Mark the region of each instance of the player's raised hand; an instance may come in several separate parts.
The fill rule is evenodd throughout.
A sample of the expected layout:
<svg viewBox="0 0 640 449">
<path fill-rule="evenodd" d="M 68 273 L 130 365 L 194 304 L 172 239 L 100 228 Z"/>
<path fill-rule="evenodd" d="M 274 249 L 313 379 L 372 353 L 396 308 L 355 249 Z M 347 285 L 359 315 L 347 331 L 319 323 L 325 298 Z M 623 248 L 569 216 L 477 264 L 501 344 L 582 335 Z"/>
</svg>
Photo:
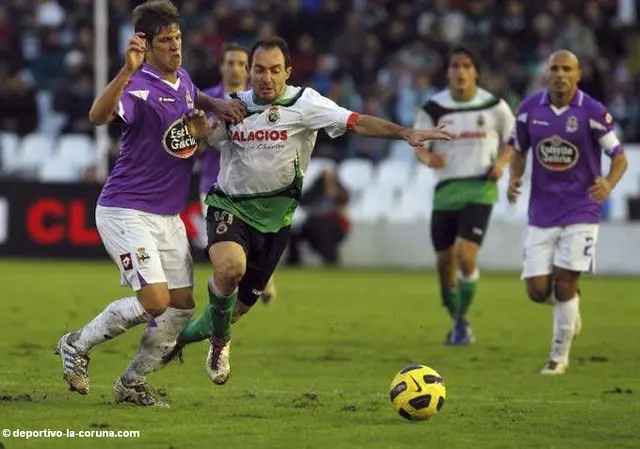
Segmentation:
<svg viewBox="0 0 640 449">
<path fill-rule="evenodd" d="M 125 51 L 125 68 L 132 73 L 136 72 L 143 63 L 146 50 L 145 34 L 141 32 L 137 32 L 130 40 Z"/>
<path fill-rule="evenodd" d="M 589 194 L 592 199 L 599 202 L 603 201 L 608 197 L 612 190 L 611 184 L 606 178 L 602 177 L 597 177 L 594 182 L 594 183 L 589 189 Z"/>
<path fill-rule="evenodd" d="M 222 120 L 236 124 L 242 122 L 247 112 L 246 104 L 238 99 L 233 99 L 229 100 L 220 100 L 215 103 L 214 113 Z"/>
<path fill-rule="evenodd" d="M 411 146 L 416 147 L 423 147 L 426 142 L 432 140 L 450 140 L 452 136 L 446 131 L 444 131 L 444 124 L 436 128 L 425 130 L 411 129 L 407 131 L 403 137 Z"/>
<path fill-rule="evenodd" d="M 521 193 L 520 189 L 522 185 L 522 181 L 519 177 L 514 179 L 510 179 L 509 182 L 507 192 L 507 196 L 509 203 L 514 204 L 518 201 L 517 200 Z"/>
<path fill-rule="evenodd" d="M 195 138 L 205 138 L 209 137 L 214 130 L 216 125 L 213 126 L 209 125 L 204 111 L 197 109 L 192 109 L 184 118 L 189 134 Z"/>
</svg>

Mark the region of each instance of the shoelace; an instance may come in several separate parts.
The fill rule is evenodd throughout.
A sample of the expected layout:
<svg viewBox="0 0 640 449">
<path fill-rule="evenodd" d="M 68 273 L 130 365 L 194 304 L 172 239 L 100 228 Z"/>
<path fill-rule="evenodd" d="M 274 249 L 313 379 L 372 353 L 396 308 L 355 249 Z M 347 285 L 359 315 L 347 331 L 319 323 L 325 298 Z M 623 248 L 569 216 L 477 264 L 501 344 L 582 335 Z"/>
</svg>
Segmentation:
<svg viewBox="0 0 640 449">
<path fill-rule="evenodd" d="M 218 364 L 219 359 L 221 353 L 225 346 L 226 342 L 220 340 L 216 340 L 210 339 L 212 346 L 211 369 L 215 370 Z"/>
</svg>

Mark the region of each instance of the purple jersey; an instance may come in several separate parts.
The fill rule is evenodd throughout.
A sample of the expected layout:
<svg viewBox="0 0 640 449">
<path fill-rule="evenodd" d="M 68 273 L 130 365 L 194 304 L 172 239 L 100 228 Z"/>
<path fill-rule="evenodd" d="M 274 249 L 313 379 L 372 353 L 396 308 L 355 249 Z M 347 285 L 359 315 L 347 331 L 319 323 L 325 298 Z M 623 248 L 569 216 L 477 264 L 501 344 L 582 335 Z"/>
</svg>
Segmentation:
<svg viewBox="0 0 640 449">
<path fill-rule="evenodd" d="M 179 69 L 176 84 L 163 80 L 159 72 L 145 63 L 133 77 L 125 89 L 118 104 L 117 119 L 123 126 L 120 153 L 98 200 L 100 206 L 128 208 L 161 215 L 176 215 L 186 208 L 188 201 L 190 179 L 195 159 L 193 156 L 197 148 L 196 140 L 188 133 L 183 117 L 194 108 L 194 100 L 199 93 L 186 71 Z"/>
<path fill-rule="evenodd" d="M 530 147 L 533 151 L 532 160 L 531 189 L 529 204 L 529 224 L 538 227 L 553 227 L 580 224 L 599 223 L 600 204 L 589 197 L 588 189 L 601 174 L 602 150 L 610 157 L 623 150 L 613 130 L 613 119 L 602 104 L 578 89 L 569 105 L 563 108 L 553 106 L 546 91 L 530 96 L 523 101 L 517 112 L 516 132 L 511 142 L 517 152 L 526 153 Z"/>
<path fill-rule="evenodd" d="M 220 154 L 218 150 L 213 148 L 208 148 L 204 153 L 202 157 L 202 164 L 199 188 L 200 193 L 204 194 L 208 193 L 211 187 L 216 183 L 220 166 Z M 222 82 L 220 85 L 202 91 L 207 95 L 213 98 L 224 98 L 225 96 Z"/>
</svg>

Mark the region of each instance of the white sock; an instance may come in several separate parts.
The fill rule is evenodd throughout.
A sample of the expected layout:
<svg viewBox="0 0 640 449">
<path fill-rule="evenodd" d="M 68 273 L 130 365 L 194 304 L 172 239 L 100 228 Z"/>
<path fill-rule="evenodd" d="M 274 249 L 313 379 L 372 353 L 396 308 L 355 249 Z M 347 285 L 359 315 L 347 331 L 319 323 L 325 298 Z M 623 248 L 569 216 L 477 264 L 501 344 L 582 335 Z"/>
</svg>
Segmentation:
<svg viewBox="0 0 640 449">
<path fill-rule="evenodd" d="M 554 319 L 552 348 L 550 356 L 550 360 L 560 363 L 568 364 L 571 345 L 575 332 L 575 325 L 579 312 L 579 300 L 577 295 L 569 301 L 561 302 L 557 302 L 554 306 Z"/>
<path fill-rule="evenodd" d="M 138 352 L 129 365 L 122 379 L 128 384 L 142 384 L 146 381 L 146 377 L 159 366 L 163 357 L 168 354 L 175 345 L 179 334 L 195 312 L 195 308 L 186 310 L 184 309 L 177 309 L 169 307 L 164 313 L 149 323 L 144 330 Z"/>
<path fill-rule="evenodd" d="M 123 333 L 128 329 L 146 321 L 152 318 L 146 312 L 136 297 L 128 297 L 117 300 L 111 303 L 99 314 L 79 331 L 79 338 L 72 344 L 80 351 L 88 352 L 92 347 L 105 341 L 113 338 Z"/>
</svg>

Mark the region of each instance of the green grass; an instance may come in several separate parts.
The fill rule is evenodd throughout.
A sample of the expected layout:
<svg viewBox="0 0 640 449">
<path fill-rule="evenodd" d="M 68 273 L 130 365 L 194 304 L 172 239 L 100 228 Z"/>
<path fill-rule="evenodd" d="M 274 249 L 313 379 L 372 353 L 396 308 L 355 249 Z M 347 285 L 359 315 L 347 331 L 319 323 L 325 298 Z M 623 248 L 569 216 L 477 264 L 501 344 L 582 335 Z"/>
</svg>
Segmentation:
<svg viewBox="0 0 640 449">
<path fill-rule="evenodd" d="M 638 324 L 640 279 L 595 277 L 582 281 L 584 334 L 573 346 L 571 372 L 563 377 L 543 377 L 537 374 L 549 350 L 552 308 L 527 302 L 518 275 L 483 275 L 471 319 L 479 341 L 469 348 L 445 348 L 440 345 L 450 323 L 440 305 L 433 273 L 368 271 L 278 271 L 279 298 L 268 308 L 260 304 L 234 328 L 231 381 L 223 387 L 213 387 L 204 371 L 205 343 L 186 348 L 186 364 L 172 366 L 151 376 L 152 386 L 167 390 L 172 409 L 143 409 L 113 404 L 111 385 L 137 348 L 138 328 L 93 350 L 91 366 L 92 392 L 84 397 L 69 392 L 61 378 L 60 360 L 50 351 L 63 331 L 81 326 L 111 301 L 130 293 L 119 286 L 116 268 L 106 263 L 34 262 L 13 260 L 0 262 L 1 297 L 0 306 L 0 429 L 140 430 L 140 439 L 0 439 L 5 448 L 33 447 L 176 448 L 320 448 L 324 449 L 355 448 L 640 448 L 640 328 Z M 395 373 L 408 363 L 422 363 L 437 369 L 446 381 L 448 397 L 440 415 L 430 422 L 408 423 L 394 413 L 388 399 L 388 386 Z M 203 306 L 206 265 L 198 268 L 198 303 Z"/>
</svg>

